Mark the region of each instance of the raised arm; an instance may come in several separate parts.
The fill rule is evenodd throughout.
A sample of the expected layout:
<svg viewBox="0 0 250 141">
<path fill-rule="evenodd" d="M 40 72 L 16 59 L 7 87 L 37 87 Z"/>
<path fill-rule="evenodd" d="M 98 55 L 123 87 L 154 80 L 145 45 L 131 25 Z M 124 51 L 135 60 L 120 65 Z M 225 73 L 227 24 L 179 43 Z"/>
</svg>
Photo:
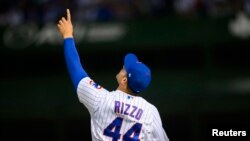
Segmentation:
<svg viewBox="0 0 250 141">
<path fill-rule="evenodd" d="M 66 62 L 67 68 L 69 72 L 71 80 L 72 80 L 75 89 L 77 92 L 77 87 L 81 79 L 82 79 L 88 76 L 81 64 L 80 60 L 75 44 L 73 37 L 73 26 L 71 21 L 71 17 L 69 9 L 67 9 L 67 19 L 64 18 L 66 17 L 62 17 L 59 21 L 57 25 L 60 32 L 64 39 L 64 55 Z"/>
</svg>

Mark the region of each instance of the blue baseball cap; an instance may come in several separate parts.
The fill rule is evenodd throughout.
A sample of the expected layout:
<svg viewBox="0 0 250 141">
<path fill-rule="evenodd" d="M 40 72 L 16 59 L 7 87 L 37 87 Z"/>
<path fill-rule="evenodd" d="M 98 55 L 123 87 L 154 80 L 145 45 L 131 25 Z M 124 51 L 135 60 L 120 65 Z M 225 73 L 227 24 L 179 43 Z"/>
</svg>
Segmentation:
<svg viewBox="0 0 250 141">
<path fill-rule="evenodd" d="M 134 92 L 138 94 L 147 88 L 151 81 L 151 72 L 149 68 L 144 63 L 140 62 L 139 61 L 135 54 L 130 53 L 126 55 L 124 59 L 124 63 L 125 69 L 127 73 L 128 83 L 129 88 Z"/>
</svg>

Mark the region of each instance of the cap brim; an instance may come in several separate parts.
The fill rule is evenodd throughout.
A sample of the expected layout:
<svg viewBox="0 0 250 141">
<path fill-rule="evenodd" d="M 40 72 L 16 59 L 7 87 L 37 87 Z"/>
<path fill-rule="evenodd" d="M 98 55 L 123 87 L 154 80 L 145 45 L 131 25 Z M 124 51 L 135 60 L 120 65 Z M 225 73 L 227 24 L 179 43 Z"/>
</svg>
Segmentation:
<svg viewBox="0 0 250 141">
<path fill-rule="evenodd" d="M 137 56 L 134 54 L 130 53 L 126 55 L 124 59 L 124 63 L 126 71 L 132 64 L 135 64 L 138 60 Z"/>
</svg>

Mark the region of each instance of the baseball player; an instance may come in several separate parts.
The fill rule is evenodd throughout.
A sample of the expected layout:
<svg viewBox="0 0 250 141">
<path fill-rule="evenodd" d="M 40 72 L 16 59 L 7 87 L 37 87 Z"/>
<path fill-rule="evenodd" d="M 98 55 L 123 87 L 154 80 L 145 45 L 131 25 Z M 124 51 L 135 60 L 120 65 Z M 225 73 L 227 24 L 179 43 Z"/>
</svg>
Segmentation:
<svg viewBox="0 0 250 141">
<path fill-rule="evenodd" d="M 169 140 L 163 128 L 160 116 L 157 108 L 148 102 L 139 95 L 147 88 L 151 80 L 151 73 L 149 68 L 144 63 L 140 62 L 134 54 L 127 54 L 124 59 L 124 66 L 116 76 L 118 87 L 116 91 L 109 91 L 97 84 L 91 79 L 82 66 L 75 45 L 73 34 L 73 26 L 71 21 L 71 17 L 69 9 L 67 9 L 67 19 L 63 17 L 60 19 L 57 25 L 61 34 L 64 39 L 64 55 L 69 73 L 80 102 L 85 105 L 89 112 L 91 117 L 91 132 L 93 141 L 167 141 Z"/>
</svg>

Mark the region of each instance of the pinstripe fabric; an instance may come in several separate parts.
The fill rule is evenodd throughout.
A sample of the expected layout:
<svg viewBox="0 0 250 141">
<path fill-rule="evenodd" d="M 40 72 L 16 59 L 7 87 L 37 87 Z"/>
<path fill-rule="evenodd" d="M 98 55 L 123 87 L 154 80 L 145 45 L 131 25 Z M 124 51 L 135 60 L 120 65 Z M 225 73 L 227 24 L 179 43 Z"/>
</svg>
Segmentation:
<svg viewBox="0 0 250 141">
<path fill-rule="evenodd" d="M 92 141 L 112 141 L 112 138 L 103 134 L 106 127 L 113 121 L 118 117 L 120 117 L 123 119 L 120 131 L 121 136 L 125 134 L 133 125 L 137 123 L 141 123 L 142 127 L 139 136 L 140 141 L 168 141 L 168 138 L 163 128 L 160 116 L 158 111 L 156 107 L 151 104 L 141 97 L 136 96 L 132 96 L 119 90 L 114 91 L 110 92 L 94 83 L 89 77 L 86 77 L 81 80 L 78 86 L 77 91 L 78 97 L 80 102 L 83 103 L 90 113 L 91 119 L 91 125 Z M 120 137 L 119 141 L 123 139 Z"/>
</svg>

